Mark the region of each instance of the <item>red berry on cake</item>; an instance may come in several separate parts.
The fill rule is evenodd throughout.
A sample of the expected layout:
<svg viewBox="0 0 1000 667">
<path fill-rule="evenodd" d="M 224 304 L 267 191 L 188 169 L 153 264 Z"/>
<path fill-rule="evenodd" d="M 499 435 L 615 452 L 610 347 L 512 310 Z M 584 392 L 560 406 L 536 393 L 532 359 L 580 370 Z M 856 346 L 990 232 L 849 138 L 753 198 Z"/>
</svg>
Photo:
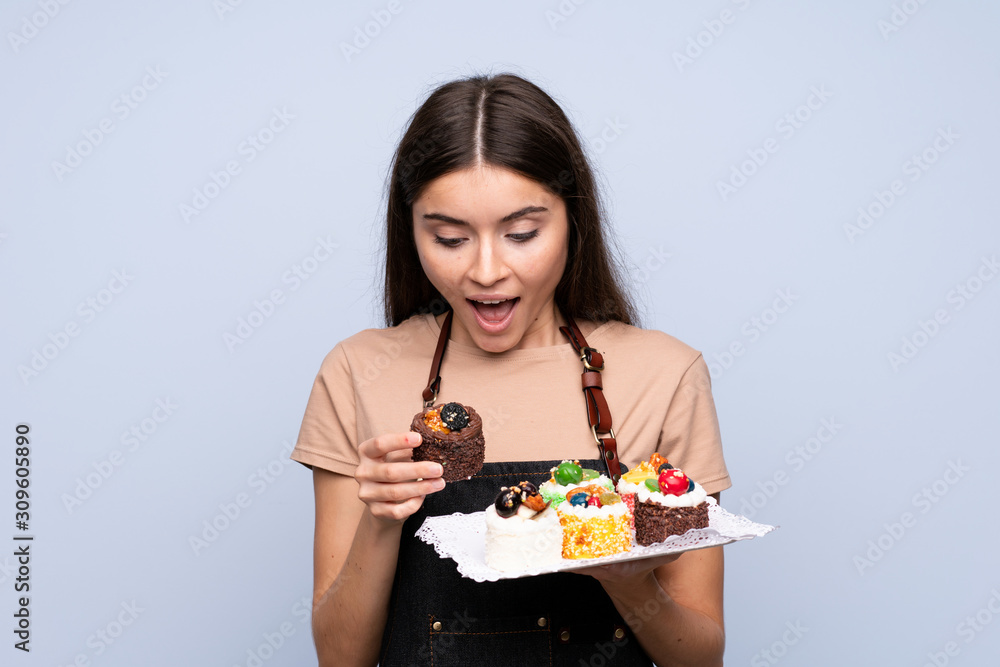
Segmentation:
<svg viewBox="0 0 1000 667">
<path fill-rule="evenodd" d="M 688 492 L 689 480 L 685 473 L 677 469 L 664 470 L 659 474 L 658 485 L 661 493 L 679 496 Z"/>
<path fill-rule="evenodd" d="M 669 464 L 661 455 L 654 453 L 650 460 L 642 462 L 622 476 L 617 489 L 626 502 L 634 502 L 634 524 L 637 544 L 647 546 L 663 541 L 669 536 L 682 534 L 690 529 L 708 527 L 708 505 L 705 490 L 682 471 Z"/>
</svg>

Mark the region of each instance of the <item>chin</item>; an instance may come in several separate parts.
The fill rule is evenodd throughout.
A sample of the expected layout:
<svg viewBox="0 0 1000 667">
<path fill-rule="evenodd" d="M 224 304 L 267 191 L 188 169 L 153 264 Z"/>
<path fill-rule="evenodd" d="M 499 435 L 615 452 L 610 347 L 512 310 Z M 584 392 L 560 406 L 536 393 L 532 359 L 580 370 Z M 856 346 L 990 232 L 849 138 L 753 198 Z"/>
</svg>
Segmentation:
<svg viewBox="0 0 1000 667">
<path fill-rule="evenodd" d="M 482 350 L 490 353 L 499 354 L 510 350 L 516 346 L 516 342 L 509 342 L 506 340 L 500 340 L 489 338 L 488 339 L 482 340 L 474 339 L 475 345 Z"/>
<path fill-rule="evenodd" d="M 506 332 L 501 336 L 491 336 L 480 333 L 473 337 L 474 344 L 484 351 L 499 354 L 510 350 L 518 346 L 521 339 Z"/>
</svg>

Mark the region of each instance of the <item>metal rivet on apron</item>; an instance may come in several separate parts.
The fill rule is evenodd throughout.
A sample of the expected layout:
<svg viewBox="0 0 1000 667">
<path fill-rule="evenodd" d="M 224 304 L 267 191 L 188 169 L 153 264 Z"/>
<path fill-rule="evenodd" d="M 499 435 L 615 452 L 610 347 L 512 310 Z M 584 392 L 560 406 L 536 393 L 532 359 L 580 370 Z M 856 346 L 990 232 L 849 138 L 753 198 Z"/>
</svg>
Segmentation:
<svg viewBox="0 0 1000 667">
<path fill-rule="evenodd" d="M 438 621 L 435 621 L 432 625 L 432 629 L 435 631 L 439 631 L 442 630 L 442 623 Z"/>
<path fill-rule="evenodd" d="M 537 622 L 538 626 L 542 628 L 546 627 L 547 623 L 547 619 L 544 617 L 540 617 Z"/>
<path fill-rule="evenodd" d="M 625 636 L 625 631 L 622 627 L 617 627 L 615 630 L 614 635 L 615 639 L 620 640 L 624 638 Z"/>
<path fill-rule="evenodd" d="M 568 642 L 570 638 L 570 633 L 568 629 L 563 629 L 560 633 L 559 638 L 561 642 Z"/>
</svg>

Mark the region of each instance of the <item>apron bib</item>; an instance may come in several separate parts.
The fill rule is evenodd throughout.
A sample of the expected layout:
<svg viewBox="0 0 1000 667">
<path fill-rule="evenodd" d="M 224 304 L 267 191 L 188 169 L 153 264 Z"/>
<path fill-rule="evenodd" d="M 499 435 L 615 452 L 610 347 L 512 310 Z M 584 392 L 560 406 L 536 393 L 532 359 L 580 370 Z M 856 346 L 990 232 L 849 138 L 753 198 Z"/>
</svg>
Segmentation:
<svg viewBox="0 0 1000 667">
<path fill-rule="evenodd" d="M 481 471 L 469 480 L 449 483 L 444 490 L 427 496 L 421 509 L 404 522 L 394 583 L 380 657 L 380 667 L 421 666 L 449 667 L 623 665 L 648 666 L 652 664 L 597 580 L 586 575 L 559 573 L 482 583 L 461 577 L 453 560 L 440 557 L 431 546 L 413 536 L 427 516 L 477 512 L 492 504 L 501 486 L 511 486 L 526 479 L 539 486 L 550 478 L 550 469 L 561 461 L 546 461 L 485 463 Z M 601 459 L 580 461 L 583 467 L 599 468 Z"/>
<path fill-rule="evenodd" d="M 559 573 L 482 583 L 461 576 L 454 561 L 440 557 L 432 547 L 414 536 L 426 517 L 481 511 L 494 502 L 501 486 L 513 486 L 525 479 L 539 486 L 550 478 L 550 470 L 561 461 L 488 462 L 471 479 L 449 483 L 442 491 L 427 495 L 420 510 L 404 521 L 389 611 L 380 654 L 380 667 L 404 667 L 428 665 L 436 667 L 514 667 L 616 665 L 649 667 L 651 663 L 598 581 L 587 575 Z M 621 474 L 611 416 L 602 391 L 603 358 L 597 350 L 589 347 L 572 318 L 566 317 L 568 326 L 560 328 L 583 362 L 582 388 L 585 395 L 589 423 L 602 459 L 580 460 L 580 465 L 597 470 L 605 468 L 616 484 Z M 443 321 L 423 398 L 425 408 L 431 407 L 441 388 L 440 367 L 448 341 L 452 318 L 450 310 Z"/>
</svg>

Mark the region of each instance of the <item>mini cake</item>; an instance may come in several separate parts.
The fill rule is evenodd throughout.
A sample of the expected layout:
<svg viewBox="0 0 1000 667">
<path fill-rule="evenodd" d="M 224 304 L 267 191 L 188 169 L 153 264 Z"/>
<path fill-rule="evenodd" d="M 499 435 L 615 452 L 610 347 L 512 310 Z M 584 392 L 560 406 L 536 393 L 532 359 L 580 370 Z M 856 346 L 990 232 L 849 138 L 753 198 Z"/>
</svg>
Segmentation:
<svg viewBox="0 0 1000 667">
<path fill-rule="evenodd" d="M 587 484 L 567 490 L 565 501 L 559 505 L 557 511 L 563 530 L 562 556 L 569 559 L 596 558 L 630 550 L 632 545 L 631 514 L 619 495 L 599 484 Z"/>
<path fill-rule="evenodd" d="M 444 467 L 443 478 L 448 482 L 470 478 L 482 468 L 485 455 L 485 445 L 482 429 L 482 420 L 473 408 L 456 403 L 449 403 L 429 408 L 415 415 L 410 430 L 419 433 L 423 442 L 413 450 L 412 457 L 413 461 L 437 461 Z"/>
<path fill-rule="evenodd" d="M 622 475 L 618 485 L 617 491 L 634 516 L 636 492 L 638 486 L 643 484 L 647 478 L 656 478 L 658 467 L 668 460 L 661 456 L 658 452 L 654 452 L 647 461 L 643 461 Z M 634 530 L 634 518 L 632 527 Z"/>
<path fill-rule="evenodd" d="M 539 487 L 539 491 L 547 502 L 551 503 L 553 507 L 557 508 L 565 501 L 567 492 L 583 483 L 600 486 L 610 491 L 614 490 L 613 482 L 606 476 L 601 474 L 594 470 L 580 467 L 579 461 L 564 460 L 557 466 L 549 470 L 551 474 L 550 479 Z"/>
<path fill-rule="evenodd" d="M 663 541 L 673 535 L 680 535 L 691 529 L 704 528 L 709 526 L 707 495 L 704 489 L 680 470 L 675 468 L 655 453 L 649 462 L 644 462 L 628 473 L 628 480 L 624 475 L 619 483 L 619 490 L 624 494 L 634 494 L 635 503 L 634 520 L 636 543 L 647 546 Z"/>
<path fill-rule="evenodd" d="M 558 514 L 563 530 L 562 558 L 597 558 L 627 551 L 632 548 L 631 513 L 614 490 L 614 482 L 596 471 L 581 467 L 579 461 L 564 461 L 551 470 L 552 477 L 537 489 L 544 499 L 552 504 Z"/>
<path fill-rule="evenodd" d="M 486 549 L 485 562 L 490 567 L 503 572 L 519 571 L 557 563 L 561 560 L 563 539 L 559 516 L 539 494 L 537 488 L 529 482 L 525 481 L 513 487 L 502 487 L 494 503 L 486 509 Z"/>
</svg>

